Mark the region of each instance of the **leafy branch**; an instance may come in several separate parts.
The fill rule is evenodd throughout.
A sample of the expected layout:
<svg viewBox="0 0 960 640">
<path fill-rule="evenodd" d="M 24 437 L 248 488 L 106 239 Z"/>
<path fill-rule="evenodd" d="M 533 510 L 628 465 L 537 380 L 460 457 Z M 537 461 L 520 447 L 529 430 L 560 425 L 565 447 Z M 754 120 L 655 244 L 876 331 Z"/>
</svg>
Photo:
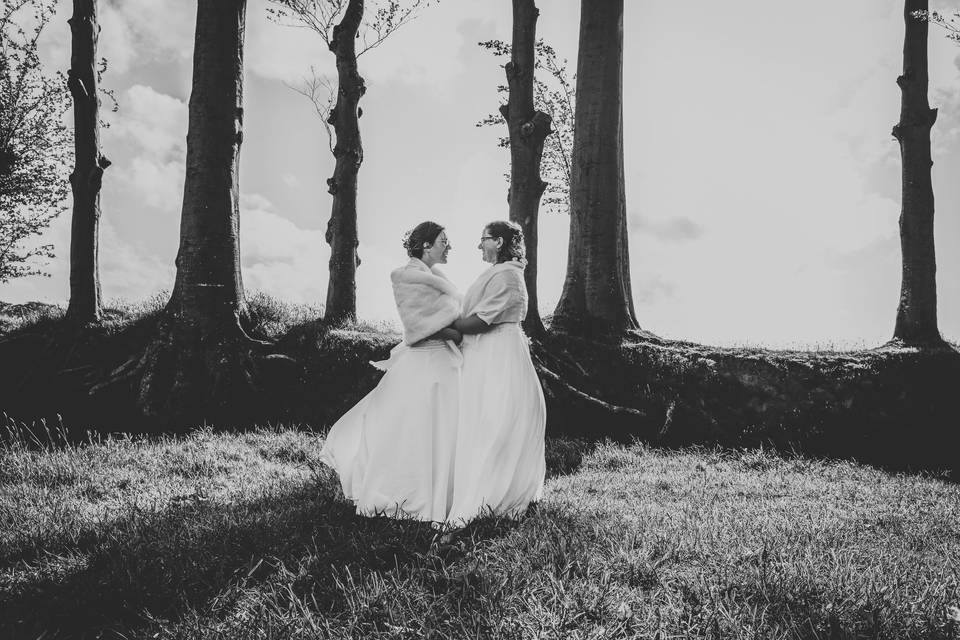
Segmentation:
<svg viewBox="0 0 960 640">
<path fill-rule="evenodd" d="M 72 161 L 72 137 L 62 119 L 71 104 L 63 73 L 48 74 L 43 71 L 38 54 L 37 41 L 54 16 L 57 0 L 7 0 L 0 16 L 0 283 L 30 275 L 45 275 L 41 261 L 54 257 L 52 245 L 27 246 L 30 239 L 41 234 L 66 207 L 69 186 L 67 179 Z"/>
<path fill-rule="evenodd" d="M 946 30 L 947 32 L 946 37 L 960 45 L 960 12 L 956 12 L 950 17 L 936 11 L 931 11 L 921 10 L 912 12 L 912 16 L 919 19 L 928 21 L 928 22 Z"/>
<path fill-rule="evenodd" d="M 547 185 L 542 202 L 545 208 L 552 211 L 567 213 L 569 209 L 569 191 L 574 124 L 575 76 L 570 74 L 567 67 L 569 61 L 560 58 L 555 50 L 541 39 L 535 45 L 534 103 L 536 108 L 550 115 L 552 131 L 545 141 L 540 170 Z M 512 45 L 501 40 L 488 40 L 477 44 L 499 58 L 510 58 Z M 488 115 L 477 122 L 476 126 L 507 126 L 502 114 L 498 112 Z M 506 85 L 497 85 L 497 93 L 507 98 L 510 90 Z M 508 136 L 501 136 L 498 142 L 499 147 L 508 148 L 510 143 Z"/>
</svg>

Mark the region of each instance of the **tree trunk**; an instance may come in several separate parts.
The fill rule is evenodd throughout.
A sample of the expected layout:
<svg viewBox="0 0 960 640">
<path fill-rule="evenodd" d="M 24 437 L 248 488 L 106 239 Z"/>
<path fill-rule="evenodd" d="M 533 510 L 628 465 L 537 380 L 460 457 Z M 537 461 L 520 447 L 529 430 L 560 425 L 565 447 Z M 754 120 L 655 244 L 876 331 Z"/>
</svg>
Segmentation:
<svg viewBox="0 0 960 640">
<path fill-rule="evenodd" d="M 246 0 L 198 0 L 192 88 L 189 104 L 186 173 L 175 286 L 169 301 L 159 320 L 158 333 L 140 360 L 137 373 L 142 373 L 138 404 L 145 415 L 171 417 L 181 422 L 228 419 L 251 410 L 256 368 L 251 352 L 264 344 L 249 338 L 240 323 L 246 312 L 240 271 L 238 185 L 238 164 L 242 135 L 242 67 Z"/>
<path fill-rule="evenodd" d="M 933 232 L 933 187 L 930 177 L 930 169 L 933 165 L 930 155 L 930 130 L 937 118 L 937 109 L 931 109 L 927 97 L 927 21 L 913 16 L 913 11 L 927 11 L 928 0 L 905 0 L 903 10 L 905 29 L 903 44 L 903 75 L 896 79 L 900 89 L 900 121 L 893 129 L 893 135 L 900 144 L 903 189 L 900 216 L 900 246 L 903 256 L 903 272 L 900 288 L 900 303 L 897 309 L 897 321 L 893 331 L 893 338 L 912 345 L 937 345 L 943 342 L 937 327 L 937 268 Z"/>
<path fill-rule="evenodd" d="M 100 28 L 97 19 L 97 0 L 73 0 L 73 14 L 69 21 L 72 34 L 71 67 L 68 72 L 68 84 L 73 101 L 75 150 L 75 166 L 70 178 L 73 196 L 70 255 L 70 297 L 67 316 L 76 323 L 98 322 L 101 314 L 101 292 L 98 261 L 98 235 L 100 212 L 100 194 L 103 172 L 111 163 L 100 151 L 98 78 L 95 67 L 97 43 Z"/>
<path fill-rule="evenodd" d="M 511 156 L 511 173 L 509 197 L 509 219 L 521 226 L 525 237 L 527 264 L 525 278 L 529 298 L 527 313 L 523 326 L 529 336 L 541 336 L 545 331 L 539 314 L 537 288 L 538 215 L 541 197 L 547 185 L 541 178 L 540 168 L 545 138 L 551 133 L 551 116 L 534 108 L 534 85 L 536 24 L 539 12 L 533 0 L 513 0 L 513 27 L 511 59 L 505 67 L 509 88 L 509 103 L 501 107 L 501 112 L 508 124 Z"/>
<path fill-rule="evenodd" d="M 357 252 L 358 240 L 357 217 L 357 177 L 363 158 L 363 152 L 358 121 L 360 116 L 359 101 L 366 90 L 363 79 L 358 72 L 355 42 L 364 9 L 364 0 L 350 0 L 343 19 L 334 27 L 329 49 L 335 54 L 338 73 L 338 89 L 337 100 L 328 120 L 334 127 L 336 142 L 334 149 L 335 163 L 334 176 L 328 180 L 329 191 L 333 196 L 332 211 L 325 238 L 332 249 L 329 263 L 329 279 L 324 319 L 332 325 L 356 318 L 356 271 L 360 262 Z"/>
<path fill-rule="evenodd" d="M 622 132 L 622 86 L 623 0 L 582 0 L 577 73 L 577 93 L 570 193 L 571 219 L 567 272 L 562 295 L 553 317 L 553 326 L 569 333 L 588 337 L 621 335 L 638 326 L 632 300 L 630 280 L 625 200 Z"/>
<path fill-rule="evenodd" d="M 936 294 L 936 272 L 934 230 L 934 198 L 931 179 L 930 131 L 937 117 L 937 110 L 928 106 L 928 24 L 926 20 L 913 17 L 912 12 L 928 10 L 928 0 L 905 0 L 904 12 L 905 32 L 903 55 L 903 74 L 896 80 L 902 92 L 900 121 L 893 129 L 893 136 L 899 141 L 902 163 L 902 208 L 899 222 L 902 254 L 902 285 L 893 339 L 912 345 L 937 345 L 943 343 L 937 325 Z"/>
</svg>

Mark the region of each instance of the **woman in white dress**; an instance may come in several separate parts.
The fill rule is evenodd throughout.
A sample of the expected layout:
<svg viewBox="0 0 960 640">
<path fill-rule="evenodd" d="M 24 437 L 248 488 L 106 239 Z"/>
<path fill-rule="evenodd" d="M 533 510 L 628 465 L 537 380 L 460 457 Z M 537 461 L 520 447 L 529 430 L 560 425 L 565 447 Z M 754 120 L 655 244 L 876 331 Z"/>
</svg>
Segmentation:
<svg viewBox="0 0 960 640">
<path fill-rule="evenodd" d="M 406 235 L 403 243 L 410 257 L 409 263 L 391 273 L 394 293 L 404 330 L 404 341 L 392 350 L 389 360 L 373 364 L 386 371 L 379 384 L 330 429 L 319 458 L 338 473 L 344 495 L 355 503 L 358 514 L 410 517 L 426 521 L 445 522 L 452 503 L 453 461 L 459 406 L 461 354 L 457 346 L 463 336 L 449 326 L 460 316 L 461 295 L 435 266 L 446 261 L 450 247 L 442 226 L 432 222 L 423 222 Z"/>
<path fill-rule="evenodd" d="M 464 296 L 462 315 L 453 326 L 463 334 L 460 416 L 457 432 L 453 503 L 448 518 L 451 523 L 462 524 L 479 515 L 490 513 L 514 517 L 520 515 L 542 495 L 545 473 L 544 442 L 546 413 L 543 393 L 529 354 L 528 341 L 519 324 L 527 310 L 527 295 L 523 273 L 525 267 L 523 234 L 519 226 L 512 222 L 496 221 L 484 227 L 479 246 L 484 261 L 493 263 L 474 283 Z"/>
</svg>

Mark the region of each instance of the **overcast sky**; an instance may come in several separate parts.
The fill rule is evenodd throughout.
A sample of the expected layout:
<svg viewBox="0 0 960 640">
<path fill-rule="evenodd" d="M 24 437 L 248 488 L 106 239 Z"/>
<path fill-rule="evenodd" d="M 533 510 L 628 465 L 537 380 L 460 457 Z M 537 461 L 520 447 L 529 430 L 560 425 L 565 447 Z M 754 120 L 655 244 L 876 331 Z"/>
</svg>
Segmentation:
<svg viewBox="0 0 960 640">
<path fill-rule="evenodd" d="M 900 152 L 890 132 L 899 115 L 898 77 L 902 61 L 902 0 L 812 0 L 773 8 L 764 0 L 657 2 L 626 1 L 624 62 L 626 191 L 635 306 L 641 326 L 660 335 L 714 344 L 755 344 L 784 347 L 874 346 L 892 334 L 900 284 L 899 222 Z M 361 317 L 396 320 L 388 271 L 406 261 L 401 234 L 425 218 L 445 224 L 453 246 L 447 272 L 463 290 L 484 267 L 476 243 L 485 222 L 507 216 L 505 173 L 510 157 L 495 143 L 501 131 L 473 126 L 498 105 L 497 85 L 505 82 L 499 62 L 475 43 L 510 36 L 511 4 L 508 0 L 444 0 L 359 60 L 367 86 L 360 125 L 366 154 L 360 171 L 358 304 Z M 182 197 L 195 4 L 189 0 L 101 0 L 100 53 L 111 62 L 103 84 L 116 92 L 120 107 L 103 136 L 103 149 L 114 163 L 105 174 L 102 196 L 101 275 L 105 298 L 140 299 L 172 286 Z M 245 287 L 292 301 L 323 303 L 329 250 L 323 238 L 331 201 L 325 182 L 334 167 L 323 128 L 309 102 L 286 87 L 314 68 L 332 71 L 332 56 L 315 33 L 270 23 L 263 0 L 248 1 L 244 141 L 241 153 L 241 252 Z M 930 29 L 931 105 L 940 109 L 933 136 L 940 329 L 948 339 L 960 337 L 960 50 L 935 29 Z M 49 265 L 52 278 L 26 278 L 0 286 L 0 300 L 64 302 L 67 295 L 69 215 L 64 215 L 43 239 L 57 244 L 58 259 Z M 541 218 L 540 311 L 551 313 L 564 277 L 569 217 L 554 213 Z M 575 66 L 580 3 L 574 0 L 540 0 L 539 33 Z M 69 62 L 68 2 L 49 30 L 42 54 L 48 63 L 65 69 Z M 955 10 L 959 0 L 931 7 Z"/>
</svg>

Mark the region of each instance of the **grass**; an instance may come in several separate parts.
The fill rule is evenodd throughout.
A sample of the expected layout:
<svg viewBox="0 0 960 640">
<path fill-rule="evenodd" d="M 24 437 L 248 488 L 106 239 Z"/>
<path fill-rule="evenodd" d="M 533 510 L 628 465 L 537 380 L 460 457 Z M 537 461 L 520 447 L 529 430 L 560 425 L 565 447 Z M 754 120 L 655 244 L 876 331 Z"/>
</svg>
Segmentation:
<svg viewBox="0 0 960 640">
<path fill-rule="evenodd" d="M 547 443 L 551 474 L 544 499 L 520 521 L 481 518 L 445 545 L 433 528 L 415 521 L 358 518 L 341 496 L 335 476 L 315 462 L 322 438 L 279 427 L 237 434 L 201 430 L 183 438 L 92 438 L 83 445 L 70 444 L 54 430 L 38 435 L 10 422 L 0 452 L 0 637 L 256 638 L 681 638 L 953 638 L 960 622 L 960 487 L 929 475 L 894 475 L 856 464 L 781 457 L 765 451 L 678 450 L 552 440 Z"/>
<path fill-rule="evenodd" d="M 308 324 L 323 317 L 324 305 L 291 302 L 282 300 L 262 291 L 252 291 L 247 293 L 245 300 L 249 314 L 248 331 L 258 336 L 276 339 L 288 333 L 292 328 Z M 105 332 L 114 333 L 160 312 L 170 298 L 170 291 L 162 290 L 139 300 L 109 299 L 104 303 L 101 327 Z M 18 305 L 0 302 L 0 334 L 51 326 L 61 320 L 66 312 L 66 306 L 35 302 Z M 345 323 L 340 329 L 347 331 L 386 333 L 394 334 L 400 332 L 396 324 L 385 320 L 371 321 L 360 319 Z"/>
</svg>

